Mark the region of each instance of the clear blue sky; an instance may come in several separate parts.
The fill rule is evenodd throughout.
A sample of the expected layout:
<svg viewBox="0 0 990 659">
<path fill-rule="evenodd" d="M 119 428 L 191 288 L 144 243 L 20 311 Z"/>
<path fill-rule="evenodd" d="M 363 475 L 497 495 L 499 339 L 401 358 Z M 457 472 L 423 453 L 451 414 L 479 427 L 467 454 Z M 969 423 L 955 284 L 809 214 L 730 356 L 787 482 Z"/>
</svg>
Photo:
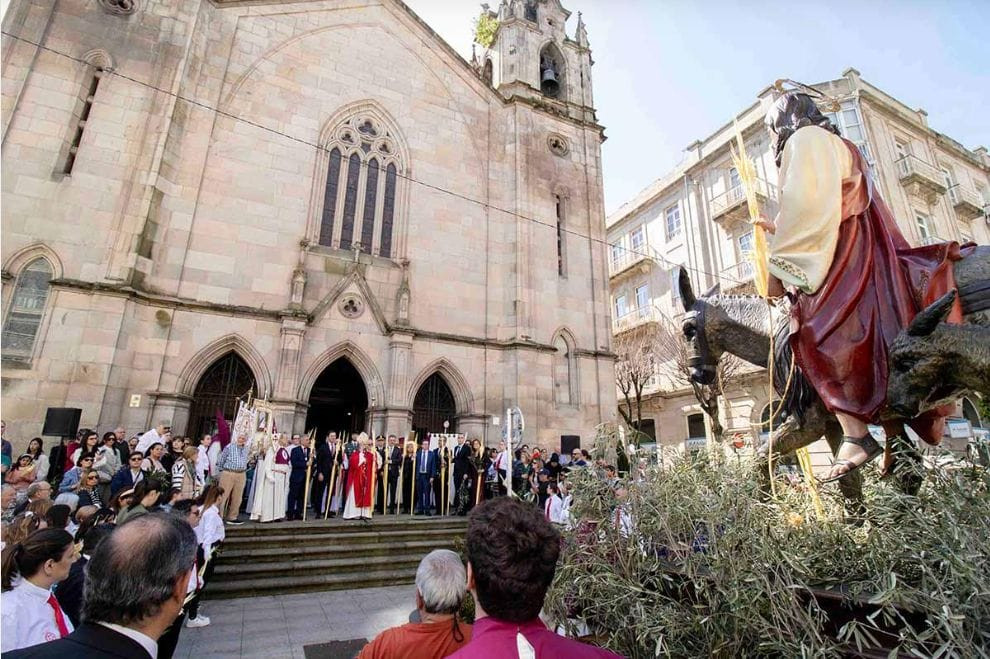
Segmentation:
<svg viewBox="0 0 990 659">
<path fill-rule="evenodd" d="M 910 106 L 927 110 L 931 126 L 969 147 L 990 146 L 990 0 L 839 0 L 812 2 L 805 0 L 562 0 L 565 7 L 573 12 L 567 28 L 572 36 L 578 11 L 583 11 L 595 62 L 593 78 L 597 110 L 608 137 L 603 147 L 606 212 L 610 212 L 679 162 L 684 148 L 695 139 L 705 137 L 754 100 L 758 91 L 782 76 L 809 83 L 837 78 L 849 66 L 857 68 L 865 79 Z M 472 21 L 481 5 L 467 0 L 406 0 L 407 4 L 465 57 L 470 53 Z M 494 9 L 499 0 L 488 0 Z"/>
</svg>

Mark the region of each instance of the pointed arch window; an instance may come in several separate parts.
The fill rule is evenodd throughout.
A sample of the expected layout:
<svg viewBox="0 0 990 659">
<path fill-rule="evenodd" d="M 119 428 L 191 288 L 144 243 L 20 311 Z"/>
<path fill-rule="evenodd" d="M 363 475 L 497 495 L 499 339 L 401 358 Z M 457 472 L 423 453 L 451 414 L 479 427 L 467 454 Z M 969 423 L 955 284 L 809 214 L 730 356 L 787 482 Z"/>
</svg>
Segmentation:
<svg viewBox="0 0 990 659">
<path fill-rule="evenodd" d="M 30 262 L 18 275 L 9 307 L 2 329 L 3 358 L 21 361 L 29 360 L 33 353 L 37 336 L 46 307 L 50 284 L 53 274 L 52 267 L 46 259 L 39 257 Z"/>
<path fill-rule="evenodd" d="M 570 341 L 561 333 L 556 336 L 553 342 L 554 352 L 552 360 L 553 364 L 553 378 L 555 402 L 559 405 L 570 405 L 577 404 L 578 393 L 576 386 L 576 361 L 573 347 Z"/>
<path fill-rule="evenodd" d="M 325 147 L 327 151 L 326 179 L 324 183 L 323 206 L 319 214 L 318 243 L 326 247 L 359 251 L 388 258 L 393 255 L 397 181 L 403 170 L 395 137 L 376 117 L 358 113 L 334 129 Z"/>
</svg>

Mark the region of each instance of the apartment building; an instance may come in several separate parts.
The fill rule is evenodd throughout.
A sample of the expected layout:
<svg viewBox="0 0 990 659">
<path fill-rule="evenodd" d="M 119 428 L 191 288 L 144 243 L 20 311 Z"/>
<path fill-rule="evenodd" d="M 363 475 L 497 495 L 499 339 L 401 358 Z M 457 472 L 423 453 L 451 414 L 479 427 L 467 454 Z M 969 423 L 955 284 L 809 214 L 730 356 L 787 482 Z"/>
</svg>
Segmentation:
<svg viewBox="0 0 990 659">
<path fill-rule="evenodd" d="M 711 135 L 687 146 L 683 163 L 653 183 L 607 218 L 610 285 L 614 336 L 679 322 L 683 312 L 674 282 L 679 267 L 687 268 L 696 290 L 706 290 L 718 282 L 723 292 L 752 292 L 752 267 L 747 257 L 753 246 L 753 234 L 739 175 L 730 154 L 739 130 L 758 176 L 757 195 L 763 214 L 772 218 L 777 210 L 777 172 L 763 119 L 775 95 L 771 86 L 758 93 L 758 99 Z M 858 145 L 872 169 L 876 184 L 909 241 L 918 245 L 948 240 L 990 243 L 990 155 L 985 147 L 971 149 L 929 127 L 927 112 L 911 108 L 860 77 L 859 71 L 849 68 L 839 78 L 814 86 L 841 102 L 840 111 L 828 115 L 844 136 Z M 667 377 L 663 368 L 643 392 L 643 429 L 664 445 L 691 448 L 703 445 L 711 430 L 690 388 Z M 752 368 L 737 375 L 720 408 L 725 432 L 750 444 L 766 429 L 770 393 L 765 370 Z M 960 400 L 959 415 L 975 427 L 982 424 L 972 400 Z"/>
</svg>

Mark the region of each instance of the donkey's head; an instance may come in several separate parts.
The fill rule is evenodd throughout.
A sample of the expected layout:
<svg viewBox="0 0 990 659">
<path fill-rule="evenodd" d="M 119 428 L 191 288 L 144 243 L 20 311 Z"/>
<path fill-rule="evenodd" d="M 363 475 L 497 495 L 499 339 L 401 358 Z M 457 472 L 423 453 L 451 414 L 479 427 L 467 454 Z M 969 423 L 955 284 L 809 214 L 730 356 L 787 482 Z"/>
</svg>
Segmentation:
<svg viewBox="0 0 990 659">
<path fill-rule="evenodd" d="M 900 332 L 891 346 L 889 356 L 888 405 L 895 412 L 909 418 L 960 392 L 965 388 L 957 383 L 958 369 L 964 366 L 958 362 L 958 355 L 954 350 L 953 330 L 960 326 L 945 326 L 944 321 L 951 309 L 957 295 L 954 290 L 941 297 L 919 313 L 907 328 Z"/>
<path fill-rule="evenodd" d="M 693 382 L 704 385 L 711 384 L 715 381 L 717 364 L 722 355 L 721 346 L 709 342 L 706 330 L 706 316 L 710 306 L 706 298 L 718 293 L 718 284 L 700 298 L 695 297 L 689 276 L 684 268 L 680 268 L 676 284 L 681 302 L 685 311 L 681 327 L 683 337 L 688 345 L 688 357 L 687 364 L 690 369 L 690 377 Z"/>
</svg>

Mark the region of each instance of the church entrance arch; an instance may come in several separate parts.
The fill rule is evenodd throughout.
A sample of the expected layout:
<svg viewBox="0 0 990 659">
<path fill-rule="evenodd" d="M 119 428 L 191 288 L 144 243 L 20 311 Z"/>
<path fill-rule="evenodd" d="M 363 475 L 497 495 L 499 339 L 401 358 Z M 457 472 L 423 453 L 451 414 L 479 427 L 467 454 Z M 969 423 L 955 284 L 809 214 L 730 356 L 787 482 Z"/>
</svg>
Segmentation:
<svg viewBox="0 0 990 659">
<path fill-rule="evenodd" d="M 424 437 L 429 433 L 445 433 L 444 421 L 450 422 L 446 432 L 456 432 L 457 421 L 456 416 L 457 412 L 454 394 L 441 373 L 437 372 L 429 376 L 418 389 L 414 399 L 413 412 L 413 429 L 419 437 Z"/>
<path fill-rule="evenodd" d="M 357 433 L 366 430 L 366 416 L 368 408 L 368 396 L 366 386 L 362 377 L 350 360 L 345 357 L 340 357 L 329 364 L 316 379 L 310 392 L 309 405 L 305 426 L 307 430 L 317 427 L 317 437 L 325 437 L 329 432 L 346 433 Z"/>
<path fill-rule="evenodd" d="M 236 352 L 231 351 L 215 361 L 201 376 L 194 390 L 187 429 L 190 436 L 198 438 L 205 434 L 215 434 L 217 429 L 216 414 L 218 408 L 227 420 L 232 421 L 236 415 L 238 399 L 243 397 L 252 389 L 257 392 L 257 383 L 249 366 Z"/>
</svg>

